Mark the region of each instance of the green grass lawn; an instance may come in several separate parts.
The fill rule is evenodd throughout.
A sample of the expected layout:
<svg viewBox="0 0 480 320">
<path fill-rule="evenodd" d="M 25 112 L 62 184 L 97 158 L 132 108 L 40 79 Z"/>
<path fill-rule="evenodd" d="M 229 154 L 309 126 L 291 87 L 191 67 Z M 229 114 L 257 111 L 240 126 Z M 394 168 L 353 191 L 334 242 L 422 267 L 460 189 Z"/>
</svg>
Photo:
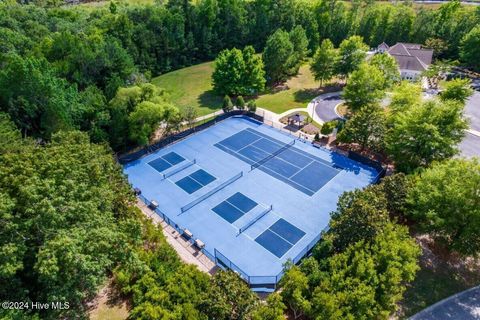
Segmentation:
<svg viewBox="0 0 480 320">
<path fill-rule="evenodd" d="M 211 75 L 213 71 L 213 62 L 207 62 L 167 73 L 152 79 L 152 83 L 160 87 L 164 88 L 169 92 L 172 103 L 180 107 L 192 106 L 197 107 L 199 116 L 208 114 L 220 109 L 222 104 L 222 97 L 217 96 L 212 92 Z"/>
<path fill-rule="evenodd" d="M 319 89 L 319 83 L 315 81 L 308 65 L 303 65 L 300 70 L 298 75 L 288 80 L 285 85 L 287 89 L 281 91 L 263 94 L 257 100 L 257 106 L 278 113 L 282 113 L 290 109 L 297 108 L 306 107 L 309 102 L 315 97 L 321 93 Z"/>
<path fill-rule="evenodd" d="M 213 62 L 207 62 L 170 72 L 152 79 L 152 83 L 160 87 L 164 88 L 169 92 L 172 103 L 180 107 L 191 106 L 197 107 L 199 115 L 205 115 L 220 109 L 222 104 L 223 97 L 215 95 L 212 90 L 211 79 L 211 75 L 213 71 Z M 286 89 L 260 95 L 257 100 L 257 106 L 277 113 L 281 113 L 293 108 L 304 107 L 316 96 L 322 93 L 318 88 L 318 82 L 315 82 L 307 64 L 300 68 L 299 75 L 290 79 L 286 83 Z"/>
</svg>

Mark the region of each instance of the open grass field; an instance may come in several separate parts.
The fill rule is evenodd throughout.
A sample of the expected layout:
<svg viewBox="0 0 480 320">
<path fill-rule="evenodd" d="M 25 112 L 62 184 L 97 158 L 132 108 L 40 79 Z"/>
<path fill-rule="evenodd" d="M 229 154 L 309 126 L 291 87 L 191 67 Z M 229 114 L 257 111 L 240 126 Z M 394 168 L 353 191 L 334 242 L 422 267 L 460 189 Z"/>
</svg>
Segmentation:
<svg viewBox="0 0 480 320">
<path fill-rule="evenodd" d="M 197 107 L 199 115 L 205 115 L 220 109 L 223 97 L 215 95 L 212 90 L 211 79 L 211 75 L 213 71 L 213 62 L 207 62 L 178 70 L 162 75 L 152 79 L 152 83 L 160 87 L 164 88 L 169 92 L 172 103 L 180 107 L 191 106 Z M 257 106 L 277 113 L 281 113 L 293 108 L 304 107 L 316 96 L 321 93 L 318 89 L 318 82 L 315 82 L 307 64 L 300 68 L 299 75 L 288 80 L 284 88 L 275 92 L 266 93 L 259 96 L 257 100 Z"/>
<path fill-rule="evenodd" d="M 286 90 L 282 90 L 263 94 L 258 97 L 257 102 L 257 106 L 280 114 L 288 110 L 295 108 L 306 107 L 309 102 L 315 97 L 321 93 L 319 89 L 319 83 L 315 81 L 308 65 L 303 65 L 300 70 L 298 75 L 288 80 L 285 85 Z"/>
<path fill-rule="evenodd" d="M 193 106 L 198 108 L 198 115 L 200 116 L 208 114 L 220 109 L 222 104 L 222 97 L 217 96 L 212 92 L 211 75 L 213 71 L 213 62 L 207 62 L 167 73 L 152 79 L 152 83 L 160 87 L 164 88 L 169 92 L 172 103 L 180 107 Z"/>
</svg>

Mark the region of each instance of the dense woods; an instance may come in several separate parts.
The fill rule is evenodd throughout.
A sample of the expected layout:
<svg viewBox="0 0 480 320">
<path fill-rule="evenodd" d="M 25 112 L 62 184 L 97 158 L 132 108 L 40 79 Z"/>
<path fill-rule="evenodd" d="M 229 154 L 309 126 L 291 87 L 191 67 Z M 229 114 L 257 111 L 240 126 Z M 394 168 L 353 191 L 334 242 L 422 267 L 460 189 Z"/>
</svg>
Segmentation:
<svg viewBox="0 0 480 320">
<path fill-rule="evenodd" d="M 83 7 L 54 7 L 55 2 L 33 1 L 31 5 L 20 5 L 12 0 L 0 3 L 0 58 L 2 67 L 0 73 L 0 109 L 10 115 L 23 134 L 47 138 L 60 129 L 78 129 L 89 132 L 94 141 L 109 141 L 116 150 L 124 149 L 128 144 L 143 143 L 142 139 L 136 137 L 122 144 L 112 141 L 115 130 L 112 119 L 118 112 L 109 103 L 119 88 L 147 81 L 153 75 L 157 75 L 202 61 L 212 60 L 222 49 L 241 49 L 251 44 L 257 52 L 263 52 L 269 37 L 277 32 L 278 38 L 288 33 L 284 47 L 290 61 L 284 61 L 286 70 L 267 78 L 274 82 L 291 74 L 306 53 L 313 55 L 323 39 L 330 39 L 336 48 L 348 36 L 359 35 L 368 46 L 375 46 L 384 41 L 391 44 L 401 41 L 432 44 L 438 46 L 438 58 L 474 60 L 479 56 L 476 51 L 477 31 L 469 31 L 480 22 L 480 9 L 464 7 L 455 2 L 444 5 L 438 10 L 416 9 L 408 5 L 375 4 L 370 2 L 356 1 L 352 3 L 333 1 L 258 0 L 250 1 L 203 0 L 198 2 L 174 0 L 161 4 L 139 6 L 114 4 L 97 8 Z M 468 48 L 460 57 L 459 48 Z M 264 68 L 269 68 L 270 59 Z"/>
</svg>

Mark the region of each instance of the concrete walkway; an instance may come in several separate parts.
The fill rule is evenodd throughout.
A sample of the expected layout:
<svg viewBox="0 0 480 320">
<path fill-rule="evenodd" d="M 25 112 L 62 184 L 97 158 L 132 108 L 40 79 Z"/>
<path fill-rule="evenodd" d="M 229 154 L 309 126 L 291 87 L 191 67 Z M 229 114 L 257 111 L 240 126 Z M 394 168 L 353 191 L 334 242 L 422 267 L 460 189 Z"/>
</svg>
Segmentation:
<svg viewBox="0 0 480 320">
<path fill-rule="evenodd" d="M 480 319 L 480 286 L 458 293 L 439 302 L 423 310 L 410 318 L 410 320 L 455 320 L 453 319 L 469 320 Z"/>
<path fill-rule="evenodd" d="M 154 224 L 161 226 L 167 241 L 175 250 L 179 256 L 181 260 L 188 264 L 194 264 L 199 270 L 212 275 L 217 269 L 216 264 L 197 249 L 193 247 L 193 245 L 182 237 L 175 229 L 166 223 L 163 219 L 150 209 L 141 201 L 137 201 L 137 206 L 142 212 L 144 214 L 152 220 Z"/>
</svg>

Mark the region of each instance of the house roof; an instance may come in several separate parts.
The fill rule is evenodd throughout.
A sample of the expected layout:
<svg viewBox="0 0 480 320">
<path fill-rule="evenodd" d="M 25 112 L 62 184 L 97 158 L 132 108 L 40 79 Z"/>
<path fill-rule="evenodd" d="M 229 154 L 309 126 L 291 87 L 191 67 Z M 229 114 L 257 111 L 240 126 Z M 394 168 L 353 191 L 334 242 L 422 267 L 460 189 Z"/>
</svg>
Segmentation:
<svg viewBox="0 0 480 320">
<path fill-rule="evenodd" d="M 420 44 L 404 43 L 398 43 L 388 49 L 388 53 L 396 59 L 400 69 L 412 70 L 417 71 L 422 71 L 426 70 L 432 61 L 433 54 L 433 50 L 429 49 L 422 49 Z"/>
<path fill-rule="evenodd" d="M 407 55 L 392 55 L 396 60 L 398 64 L 400 70 L 406 70 L 423 71 L 427 69 L 429 65 L 427 65 L 421 61 L 418 57 Z"/>
<path fill-rule="evenodd" d="M 387 50 L 389 49 L 389 46 L 384 42 L 382 42 L 377 48 L 377 49 L 384 48 Z"/>
</svg>

